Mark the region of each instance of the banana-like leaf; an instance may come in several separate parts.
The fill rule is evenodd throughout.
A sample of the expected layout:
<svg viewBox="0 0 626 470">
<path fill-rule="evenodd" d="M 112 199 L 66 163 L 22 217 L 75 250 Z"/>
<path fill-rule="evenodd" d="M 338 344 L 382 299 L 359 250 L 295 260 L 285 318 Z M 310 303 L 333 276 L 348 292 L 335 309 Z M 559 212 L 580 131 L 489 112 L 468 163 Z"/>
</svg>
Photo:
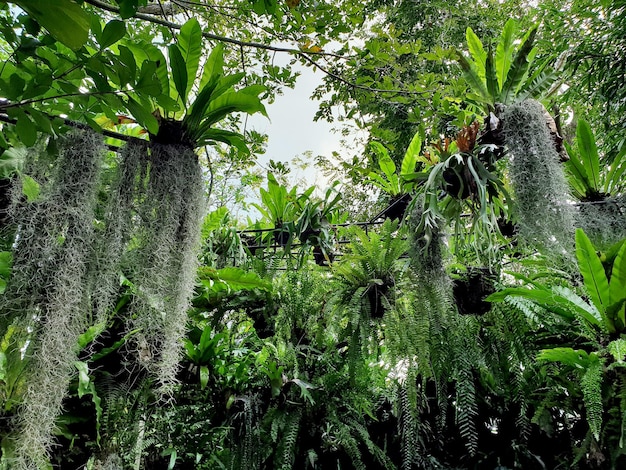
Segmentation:
<svg viewBox="0 0 626 470">
<path fill-rule="evenodd" d="M 499 90 L 502 90 L 512 64 L 514 37 L 517 27 L 515 20 L 511 18 L 506 23 L 504 27 L 499 41 L 496 47 L 495 66 Z"/>
<path fill-rule="evenodd" d="M 250 152 L 245 142 L 244 136 L 238 133 L 219 129 L 210 128 L 202 134 L 196 142 L 196 145 L 200 147 L 206 145 L 211 144 L 216 141 L 225 143 L 229 145 L 233 146 L 245 154 L 249 154 Z"/>
<path fill-rule="evenodd" d="M 489 94 L 485 85 L 485 84 L 478 74 L 472 63 L 459 52 L 457 52 L 457 60 L 463 72 L 465 79 L 470 87 L 478 96 L 480 100 L 490 105 L 494 104 L 493 98 Z"/>
<path fill-rule="evenodd" d="M 469 51 L 473 59 L 473 64 L 477 73 L 480 78 L 484 80 L 486 75 L 485 66 L 486 58 L 487 56 L 482 43 L 478 37 L 470 27 L 467 27 L 466 32 L 466 39 Z"/>
<path fill-rule="evenodd" d="M 181 102 L 186 106 L 187 100 L 186 92 L 189 79 L 187 72 L 187 67 L 179 46 L 176 44 L 171 44 L 168 48 L 170 62 L 170 66 L 175 87 Z"/>
<path fill-rule="evenodd" d="M 489 47 L 485 63 L 485 76 L 487 91 L 493 97 L 499 96 L 500 87 L 498 83 L 497 74 L 494 62 L 492 47 Z"/>
<path fill-rule="evenodd" d="M 223 55 L 224 47 L 222 43 L 218 43 L 211 52 L 204 65 L 203 71 L 200 83 L 200 88 L 203 89 L 207 83 L 224 74 L 223 67 L 224 69 L 224 62 Z"/>
<path fill-rule="evenodd" d="M 576 254 L 578 261 L 579 270 L 583 277 L 583 282 L 591 300 L 601 314 L 610 333 L 615 332 L 614 321 L 606 316 L 606 311 L 611 303 L 610 298 L 609 283 L 605 273 L 603 265 L 594 248 L 591 242 L 583 230 L 579 228 L 576 231 Z"/>
<path fill-rule="evenodd" d="M 266 115 L 265 107 L 261 102 L 258 97 L 243 93 L 235 92 L 223 94 L 210 102 L 205 115 L 202 121 L 203 126 L 212 125 L 221 120 L 227 115 L 234 112 L 244 112 L 249 114 L 253 114 L 259 112 Z"/>
<path fill-rule="evenodd" d="M 621 247 L 618 252 L 613 262 L 609 287 L 609 294 L 610 302 L 613 304 L 620 301 L 626 297 L 626 243 L 622 243 Z"/>
<path fill-rule="evenodd" d="M 600 191 L 599 170 L 599 161 L 598 150 L 594 136 L 590 126 L 586 121 L 579 119 L 577 126 L 577 139 L 578 149 L 580 156 L 580 160 L 584 167 L 589 178 L 588 181 L 593 189 L 596 191 Z"/>
<path fill-rule="evenodd" d="M 589 193 L 592 188 L 587 175 L 584 164 L 580 160 L 578 154 L 574 152 L 570 145 L 564 142 L 565 147 L 570 158 L 565 164 L 565 166 L 568 171 L 570 177 L 569 182 L 575 192 L 575 195 L 580 199 L 584 198 Z"/>
<path fill-rule="evenodd" d="M 422 145 L 422 136 L 421 129 L 416 132 L 411 141 L 405 153 L 401 166 L 400 174 L 404 176 L 405 175 L 413 174 L 418 160 L 417 159 L 420 153 Z"/>
<path fill-rule="evenodd" d="M 178 36 L 178 45 L 182 54 L 186 67 L 188 81 L 184 96 L 188 96 L 196 77 L 199 67 L 200 60 L 202 52 L 202 32 L 201 27 L 197 19 L 192 18 L 183 25 Z"/>
<path fill-rule="evenodd" d="M 626 147 L 625 145 L 615 158 L 611 164 L 610 169 L 607 175 L 605 180 L 604 191 L 606 193 L 612 193 L 615 188 L 623 183 L 622 177 L 626 172 Z"/>
<path fill-rule="evenodd" d="M 515 92 L 520 86 L 530 64 L 528 60 L 530 54 L 533 48 L 533 43 L 538 30 L 536 25 L 527 34 L 514 57 L 507 74 L 506 79 L 502 87 L 499 101 L 507 105 L 515 96 Z"/>
</svg>

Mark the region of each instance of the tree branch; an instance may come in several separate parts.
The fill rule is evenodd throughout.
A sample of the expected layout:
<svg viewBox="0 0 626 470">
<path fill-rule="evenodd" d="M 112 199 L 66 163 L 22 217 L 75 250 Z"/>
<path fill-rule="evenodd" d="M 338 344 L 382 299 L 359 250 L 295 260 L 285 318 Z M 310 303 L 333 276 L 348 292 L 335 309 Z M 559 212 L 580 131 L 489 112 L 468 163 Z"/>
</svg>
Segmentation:
<svg viewBox="0 0 626 470">
<path fill-rule="evenodd" d="M 303 51 L 299 49 L 275 46 L 254 42 L 243 41 L 223 36 L 217 35 L 203 31 L 202 33 L 203 37 L 240 46 L 294 54 L 299 55 L 311 55 L 335 57 L 335 58 L 346 59 L 346 57 L 338 54 L 320 51 L 316 52 L 312 51 Z M 182 26 L 176 23 L 168 21 L 158 17 L 137 12 L 133 17 L 173 29 L 180 30 Z M 114 13 L 119 13 L 119 7 L 112 5 L 100 0 L 85 0 L 85 2 L 95 7 Z"/>
<path fill-rule="evenodd" d="M 107 137 L 113 138 L 127 142 L 135 140 L 143 142 L 145 140 L 139 138 L 104 129 L 102 129 L 98 132 Z M 76 121 L 51 115 L 44 113 L 49 119 L 61 119 L 65 125 L 78 129 L 87 130 L 93 130 L 89 125 Z M 0 114 L 0 122 L 3 122 L 14 125 L 17 123 L 17 119 L 12 118 L 5 114 Z M 110 150 L 115 151 L 119 150 L 120 147 L 113 145 L 106 145 Z"/>
</svg>

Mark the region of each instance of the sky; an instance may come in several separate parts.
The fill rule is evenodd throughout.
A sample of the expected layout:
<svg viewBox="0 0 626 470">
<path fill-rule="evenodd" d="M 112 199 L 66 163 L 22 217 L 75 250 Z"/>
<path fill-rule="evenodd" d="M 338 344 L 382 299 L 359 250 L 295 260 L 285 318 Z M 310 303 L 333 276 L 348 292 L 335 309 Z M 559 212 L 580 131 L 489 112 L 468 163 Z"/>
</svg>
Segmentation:
<svg viewBox="0 0 626 470">
<path fill-rule="evenodd" d="M 313 157 L 320 155 L 330 157 L 334 151 L 341 153 L 341 136 L 337 133 L 332 132 L 334 124 L 322 120 L 315 122 L 314 117 L 320 102 L 309 99 L 316 87 L 322 83 L 323 73 L 319 71 L 315 72 L 312 68 L 297 64 L 293 66 L 301 73 L 294 88 L 283 88 L 283 95 L 278 95 L 274 103 L 265 104 L 270 120 L 258 114 L 250 117 L 248 121 L 248 126 L 268 135 L 268 144 L 266 153 L 258 158 L 260 164 L 264 166 L 272 160 L 288 163 L 296 156 L 301 156 L 305 151 L 310 151 Z M 303 170 L 292 169 L 293 175 L 292 180 L 305 179 L 307 186 L 317 185 L 322 188 L 329 183 L 313 167 Z"/>
</svg>

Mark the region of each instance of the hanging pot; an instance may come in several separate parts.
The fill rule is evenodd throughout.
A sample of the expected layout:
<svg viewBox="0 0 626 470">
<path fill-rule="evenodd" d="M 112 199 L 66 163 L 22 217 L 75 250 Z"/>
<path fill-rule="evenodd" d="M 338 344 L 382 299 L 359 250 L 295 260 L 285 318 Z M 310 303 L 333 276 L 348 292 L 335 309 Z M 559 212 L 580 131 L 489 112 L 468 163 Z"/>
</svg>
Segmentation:
<svg viewBox="0 0 626 470">
<path fill-rule="evenodd" d="M 453 295 L 459 314 L 464 315 L 483 315 L 491 309 L 491 303 L 484 300 L 495 291 L 495 277 L 488 268 L 470 268 L 467 273 L 463 278 L 453 280 Z"/>
</svg>

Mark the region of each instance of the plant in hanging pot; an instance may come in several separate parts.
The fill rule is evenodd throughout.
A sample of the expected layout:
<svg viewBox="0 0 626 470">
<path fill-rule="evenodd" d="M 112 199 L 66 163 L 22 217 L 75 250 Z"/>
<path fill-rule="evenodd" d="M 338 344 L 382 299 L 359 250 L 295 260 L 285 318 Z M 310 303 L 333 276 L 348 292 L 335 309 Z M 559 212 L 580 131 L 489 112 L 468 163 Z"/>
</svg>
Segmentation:
<svg viewBox="0 0 626 470">
<path fill-rule="evenodd" d="M 495 292 L 495 283 L 498 276 L 488 268 L 482 267 L 467 267 L 465 271 L 453 276 L 452 285 L 453 299 L 456 304 L 459 315 L 483 315 L 491 309 L 491 304 L 486 301 L 487 297 Z"/>
<path fill-rule="evenodd" d="M 414 177 L 418 184 L 418 194 L 423 195 L 419 199 L 421 219 L 416 231 L 427 241 L 432 239 L 448 224 L 453 224 L 456 237 L 455 247 L 463 247 L 465 241 L 478 247 L 489 258 L 497 257 L 500 234 L 498 228 L 498 219 L 508 219 L 508 194 L 505 184 L 497 175 L 498 170 L 492 154 L 493 145 L 478 145 L 479 124 L 477 121 L 463 127 L 454 140 L 450 139 L 441 140 L 429 146 L 420 160 L 426 164 L 422 172 Z"/>
<path fill-rule="evenodd" d="M 626 209 L 620 197 L 626 187 L 623 177 L 626 172 L 626 147 L 612 159 L 610 165 L 601 165 L 596 140 L 588 123 L 583 120 L 579 120 L 577 125 L 576 142 L 576 147 L 565 144 L 570 159 L 565 164 L 569 183 L 572 190 L 572 195 L 579 201 L 577 205 L 576 222 L 592 240 L 597 247 L 604 248 L 626 237 Z"/>
<path fill-rule="evenodd" d="M 374 141 L 370 142 L 370 147 L 377 157 L 379 169 L 368 173 L 366 177 L 368 181 L 386 194 L 390 196 L 390 201 L 388 206 L 376 216 L 373 220 L 385 218 L 402 220 L 412 199 L 412 192 L 415 187 L 414 176 L 422 144 L 422 134 L 419 130 L 414 136 L 403 158 L 399 172 L 388 151 L 381 143 Z"/>
<path fill-rule="evenodd" d="M 316 199 L 312 197 L 308 198 L 304 203 L 299 217 L 296 223 L 296 232 L 305 249 L 313 246 L 313 254 L 316 264 L 323 265 L 331 261 L 332 256 L 332 241 L 334 237 L 331 222 L 333 218 L 333 214 L 341 200 L 341 193 L 337 191 L 337 187 L 340 183 L 336 180 L 331 187 L 326 190 L 324 199 Z"/>
<path fill-rule="evenodd" d="M 296 232 L 296 222 L 299 213 L 315 188 L 313 187 L 309 188 L 303 193 L 299 195 L 295 186 L 289 190 L 284 186 L 280 184 L 272 173 L 268 171 L 267 178 L 267 189 L 259 188 L 262 204 L 254 203 L 252 204 L 261 214 L 265 220 L 271 224 L 274 229 L 273 235 L 274 241 L 277 245 L 284 247 L 288 250 L 293 240 L 293 237 Z"/>
</svg>

